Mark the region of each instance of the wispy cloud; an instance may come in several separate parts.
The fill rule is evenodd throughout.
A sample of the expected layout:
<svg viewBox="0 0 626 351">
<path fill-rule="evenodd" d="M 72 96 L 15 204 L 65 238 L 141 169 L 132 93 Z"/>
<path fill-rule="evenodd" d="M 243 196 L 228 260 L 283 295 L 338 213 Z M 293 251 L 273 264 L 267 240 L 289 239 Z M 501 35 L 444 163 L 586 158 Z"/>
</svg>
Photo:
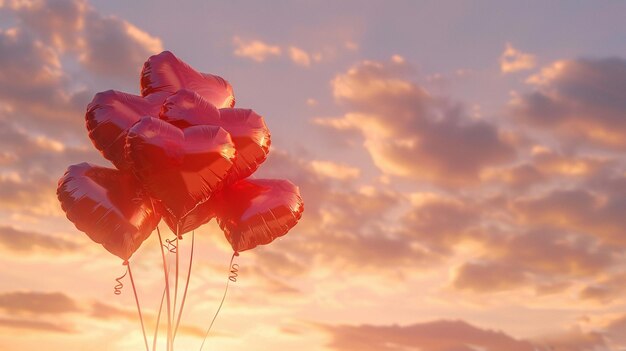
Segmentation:
<svg viewBox="0 0 626 351">
<path fill-rule="evenodd" d="M 260 63 L 275 59 L 283 58 L 300 67 L 310 67 L 315 63 L 319 63 L 337 55 L 335 48 L 327 47 L 320 51 L 306 50 L 298 46 L 293 45 L 269 43 L 259 39 L 244 39 L 238 36 L 234 36 L 233 41 L 234 49 L 233 54 L 238 57 L 246 58 L 254 61 Z M 345 50 L 354 51 L 354 42 L 344 48 Z"/>
<path fill-rule="evenodd" d="M 0 318 L 0 327 L 15 329 L 23 329 L 38 332 L 50 332 L 69 333 L 73 333 L 74 329 L 70 327 L 53 323 L 53 322 L 40 321 L 36 320 L 10 319 Z"/>
<path fill-rule="evenodd" d="M 534 55 L 522 52 L 514 47 L 509 43 L 507 43 L 504 52 L 501 54 L 499 62 L 500 62 L 500 69 L 502 73 L 512 73 L 524 70 L 529 70 L 535 67 L 536 63 L 536 59 Z"/>
<path fill-rule="evenodd" d="M 282 50 L 279 46 L 273 45 L 268 44 L 260 40 L 244 40 L 237 36 L 233 37 L 233 42 L 235 46 L 234 54 L 237 56 L 251 59 L 258 62 L 263 62 L 272 56 L 276 57 L 282 55 Z"/>
<path fill-rule="evenodd" d="M 398 351 L 416 349 L 439 351 L 457 350 L 462 351 L 482 350 L 489 351 L 505 350 L 516 351 L 526 351 L 551 350 L 560 348 L 578 351 L 604 349 L 608 346 L 601 334 L 591 333 L 573 332 L 548 338 L 540 341 L 533 341 L 515 338 L 501 331 L 481 328 L 460 320 L 441 320 L 404 326 L 378 326 L 372 325 L 350 326 L 326 326 L 325 329 L 332 335 L 332 340 L 329 346 L 334 350 L 341 351 L 361 350 L 366 351 Z"/>
<path fill-rule="evenodd" d="M 29 231 L 20 230 L 9 226 L 0 226 L 0 244 L 6 251 L 10 251 L 17 254 L 22 254 L 39 250 L 43 250 L 57 253 L 62 252 L 70 252 L 75 251 L 80 247 L 76 243 L 60 237 L 55 237 L 50 235 Z"/>
<path fill-rule="evenodd" d="M 29 313 L 32 314 L 57 314 L 72 313 L 80 311 L 80 309 L 74 300 L 63 293 L 56 292 L 52 293 L 32 291 L 33 292 L 9 292 L 0 294 L 0 308 L 11 314 Z"/>
<path fill-rule="evenodd" d="M 309 67 L 311 64 L 311 59 L 309 54 L 305 51 L 297 47 L 293 46 L 289 47 L 289 56 L 292 61 L 293 62 L 298 65 L 305 67 Z"/>
</svg>

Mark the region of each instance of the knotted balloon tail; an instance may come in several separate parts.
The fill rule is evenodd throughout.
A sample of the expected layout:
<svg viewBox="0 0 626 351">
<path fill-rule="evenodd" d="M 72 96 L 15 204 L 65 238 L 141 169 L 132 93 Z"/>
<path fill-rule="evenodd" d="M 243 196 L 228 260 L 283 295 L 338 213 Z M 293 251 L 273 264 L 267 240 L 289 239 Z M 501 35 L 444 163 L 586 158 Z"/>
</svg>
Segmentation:
<svg viewBox="0 0 626 351">
<path fill-rule="evenodd" d="M 204 345 L 212 327 L 223 305 L 228 291 L 229 283 L 232 282 L 236 282 L 238 275 L 239 265 L 233 262 L 235 257 L 240 255 L 238 252 L 234 252 L 230 260 L 229 267 L 229 272 L 228 279 L 226 282 L 224 293 L 218 308 L 205 334 L 203 341 L 201 345 L 200 350 L 201 351 Z"/>
</svg>

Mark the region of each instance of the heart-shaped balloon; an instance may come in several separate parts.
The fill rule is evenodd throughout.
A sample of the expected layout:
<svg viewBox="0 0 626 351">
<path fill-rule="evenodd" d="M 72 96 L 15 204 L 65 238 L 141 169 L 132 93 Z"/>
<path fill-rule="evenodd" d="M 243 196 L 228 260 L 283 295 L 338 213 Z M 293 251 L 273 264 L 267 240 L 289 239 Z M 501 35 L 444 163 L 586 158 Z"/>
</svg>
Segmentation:
<svg viewBox="0 0 626 351">
<path fill-rule="evenodd" d="M 141 186 L 131 173 L 92 165 L 87 162 L 70 166 L 58 183 L 57 196 L 68 219 L 74 223 L 77 229 L 84 232 L 94 241 L 103 245 L 108 251 L 124 260 L 129 259 L 132 255 L 149 236 L 158 224 L 160 217 L 153 208 L 150 197 L 142 190 Z"/>
<path fill-rule="evenodd" d="M 249 176 L 254 172 L 267 157 L 271 141 L 269 130 L 261 116 L 249 109 L 234 109 L 230 108 L 218 109 L 196 92 L 183 89 L 166 98 L 160 113 L 160 118 L 180 127 L 208 124 L 220 126 L 230 134 L 235 146 L 237 153 L 231 173 L 227 182 L 231 183 Z"/>
<path fill-rule="evenodd" d="M 142 96 L 148 96 L 155 93 L 168 92 L 172 94 L 181 89 L 187 89 L 195 91 L 202 96 L 208 101 L 219 108 L 226 107 L 232 107 L 236 104 L 232 86 L 224 79 L 218 76 L 199 72 L 194 69 L 179 59 L 169 51 L 165 51 L 159 54 L 151 56 L 144 64 L 141 75 L 141 92 Z"/>
<path fill-rule="evenodd" d="M 304 205 L 297 186 L 286 180 L 272 179 L 245 179 L 224 188 L 215 199 L 215 206 L 218 223 L 223 230 L 227 239 L 235 252 L 239 252 L 251 249 L 259 245 L 269 244 L 273 240 L 286 234 L 298 221 L 301 217 L 304 209 Z"/>
<path fill-rule="evenodd" d="M 164 220 L 173 233 L 178 232 L 178 236 L 187 233 L 196 229 L 202 225 L 208 223 L 211 219 L 215 217 L 215 211 L 214 204 L 211 199 L 199 204 L 195 207 L 181 219 L 177 219 L 167 211 L 161 211 Z"/>
<path fill-rule="evenodd" d="M 127 132 L 126 155 L 133 171 L 146 188 L 152 197 L 160 200 L 166 210 L 178 221 L 182 219 L 199 204 L 209 199 L 216 191 L 220 189 L 232 166 L 232 161 L 235 156 L 235 149 L 229 134 L 222 128 L 208 125 L 196 126 L 181 129 L 160 119 L 145 116 Z"/>
<path fill-rule="evenodd" d="M 143 116 L 148 115 L 157 117 L 163 102 L 169 93 L 154 94 L 146 98 L 113 90 L 109 90 L 96 94 L 87 108 L 85 118 L 89 136 L 96 148 L 101 151 L 104 157 L 112 162 L 118 169 L 123 170 L 129 169 L 129 165 L 125 158 L 124 150 L 128 129 L 132 126 Z"/>
</svg>

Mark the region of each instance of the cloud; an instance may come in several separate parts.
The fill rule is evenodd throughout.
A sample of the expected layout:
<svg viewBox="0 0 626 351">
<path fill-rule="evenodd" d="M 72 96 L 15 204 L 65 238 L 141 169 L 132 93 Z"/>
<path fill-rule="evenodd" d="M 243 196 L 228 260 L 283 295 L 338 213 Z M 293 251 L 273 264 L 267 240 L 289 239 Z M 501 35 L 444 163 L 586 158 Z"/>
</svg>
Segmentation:
<svg viewBox="0 0 626 351">
<path fill-rule="evenodd" d="M 19 20 L 20 27 L 31 32 L 44 44 L 59 53 L 65 53 L 71 51 L 73 55 L 78 55 L 79 62 L 92 72 L 106 76 L 114 76 L 133 81 L 137 80 L 143 63 L 147 57 L 163 50 L 161 39 L 152 36 L 128 22 L 115 16 L 106 16 L 99 13 L 85 1 L 81 0 L 60 1 L 54 0 L 37 0 L 28 2 L 10 2 L 9 7 Z"/>
<path fill-rule="evenodd" d="M 343 351 L 393 351 L 416 350 L 443 351 L 472 351 L 476 350 L 491 351 L 505 350 L 510 351 L 535 351 L 534 347 L 530 342 L 513 338 L 501 332 L 479 328 L 462 321 L 443 320 L 403 326 L 375 326 L 371 325 L 351 326 L 328 326 L 324 329 L 332 335 L 332 340 L 329 346 L 332 350 Z"/>
<path fill-rule="evenodd" d="M 14 319 L 0 318 L 0 327 L 4 328 L 19 329 L 24 329 L 39 332 L 51 332 L 70 333 L 74 332 L 73 328 L 66 326 L 44 321 L 28 320 Z"/>
<path fill-rule="evenodd" d="M 537 340 L 538 343 L 545 345 L 544 350 L 549 351 L 556 350 L 579 351 L 619 351 L 620 349 L 610 346 L 607 342 L 606 338 L 602 333 L 593 331 L 589 332 L 585 332 L 577 328 L 576 328 L 561 334 L 544 337 Z"/>
<path fill-rule="evenodd" d="M 548 181 L 548 179 L 536 166 L 531 163 L 523 163 L 509 167 L 490 170 L 482 173 L 481 176 L 485 182 L 496 183 L 500 182 L 506 185 L 511 190 L 525 190 L 529 187 Z"/>
<path fill-rule="evenodd" d="M 253 60 L 257 62 L 263 62 L 270 57 L 277 57 L 282 54 L 282 50 L 279 46 L 271 45 L 259 40 L 244 40 L 237 36 L 232 39 L 235 47 L 234 55 L 240 57 L 248 58 Z"/>
<path fill-rule="evenodd" d="M 256 39 L 244 39 L 238 36 L 233 36 L 233 43 L 234 49 L 233 53 L 235 56 L 249 59 L 259 63 L 267 61 L 271 59 L 278 59 L 280 58 L 287 59 L 297 66 L 304 67 L 309 67 L 314 63 L 318 63 L 331 60 L 337 54 L 335 49 L 330 46 L 326 46 L 321 52 L 317 51 L 307 51 L 297 46 L 285 44 L 283 45 L 275 44 L 271 44 L 262 40 Z M 345 50 L 353 50 L 345 46 Z"/>
<path fill-rule="evenodd" d="M 0 77 L 0 101 L 5 105 L 4 110 L 0 112 L 0 119 L 10 119 L 22 122 L 38 122 L 37 129 L 48 128 L 58 131 L 64 127 L 76 131 L 82 118 L 82 112 L 75 102 L 81 98 L 80 93 L 71 93 L 66 89 L 67 81 L 62 70 L 61 59 L 54 50 L 40 42 L 32 33 L 20 28 L 13 28 L 6 30 L 0 30 L 0 64 L 3 68 Z M 28 116 L 30 120 L 24 121 L 24 116 Z M 28 56 L 28 60 L 23 59 Z"/>
<path fill-rule="evenodd" d="M 626 220 L 622 214 L 626 208 L 626 196 L 622 193 L 607 193 L 580 188 L 564 190 L 558 189 L 536 197 L 520 198 L 513 202 L 513 210 L 522 222 L 529 226 L 545 226 L 584 233 L 599 239 L 608 244 L 622 246 L 626 245 L 626 241 L 623 235 L 623 229 L 626 224 Z"/>
<path fill-rule="evenodd" d="M 611 320 L 607 324 L 603 329 L 604 334 L 613 342 L 622 348 L 626 346 L 626 315 L 622 315 L 618 317 Z"/>
<path fill-rule="evenodd" d="M 113 16 L 104 16 L 84 1 L 58 1 L 36 0 L 32 1 L 11 1 L 2 4 L 3 15 L 11 20 L 13 27 L 0 30 L 0 64 L 3 68 L 0 78 L 0 163 L 0 207 L 15 215 L 32 214 L 57 216 L 60 212 L 55 194 L 56 182 L 67 165 L 79 161 L 94 161 L 101 164 L 106 163 L 92 147 L 84 128 L 84 109 L 92 94 L 86 83 L 95 75 L 118 78 L 128 77 L 135 81 L 146 57 L 161 49 L 159 40 L 151 37 L 126 21 Z"/>
<path fill-rule="evenodd" d="M 96 302 L 92 304 L 90 316 L 94 318 L 99 319 L 107 320 L 121 318 L 129 320 L 133 320 L 138 317 L 137 312 L 131 310 L 123 309 L 107 304 L 100 302 Z"/>
<path fill-rule="evenodd" d="M 461 241 L 465 239 L 478 240 L 479 236 L 472 228 L 479 224 L 481 219 L 480 207 L 470 201 L 464 201 L 431 194 L 418 194 L 412 196 L 412 206 L 403 216 L 400 222 L 406 239 L 438 253 L 448 254 L 452 248 Z"/>
<path fill-rule="evenodd" d="M 136 310 L 121 308 L 100 302 L 92 303 L 90 316 L 95 319 L 119 321 L 120 318 L 134 323 L 138 321 L 138 315 Z M 197 326 L 182 323 L 179 327 L 178 331 L 183 334 L 203 338 L 205 335 L 206 330 Z M 156 315 L 144 311 L 143 315 L 144 321 L 147 325 L 156 326 Z M 167 318 L 162 316 L 161 323 Z"/>
<path fill-rule="evenodd" d="M 585 287 L 580 292 L 579 297 L 584 300 L 594 301 L 604 305 L 619 299 L 623 297 L 623 294 L 626 290 L 626 273 L 616 273 L 605 277 Z"/>
<path fill-rule="evenodd" d="M 293 62 L 298 65 L 305 67 L 309 67 L 311 64 L 311 59 L 308 53 L 305 51 L 297 47 L 293 46 L 289 47 L 289 56 L 292 61 Z"/>
<path fill-rule="evenodd" d="M 94 11 L 90 11 L 85 18 L 84 46 L 80 59 L 81 63 L 91 71 L 104 75 L 111 75 L 131 80 L 138 80 L 145 59 L 164 50 L 160 39 L 152 36 L 139 28 L 124 20 L 113 16 L 104 16 Z"/>
<path fill-rule="evenodd" d="M 349 166 L 328 161 L 315 160 L 311 161 L 311 166 L 315 172 L 322 176 L 327 177 L 333 178 L 341 180 L 346 180 L 355 179 L 360 176 L 360 169 L 355 167 Z"/>
<path fill-rule="evenodd" d="M 453 284 L 456 289 L 487 293 L 523 288 L 533 288 L 537 294 L 554 293 L 568 287 L 571 282 L 587 278 L 597 278 L 603 276 L 607 270 L 616 263 L 617 251 L 613 248 L 600 245 L 592 239 L 584 236 L 544 229 L 509 235 L 495 232 L 490 239 L 484 241 L 485 248 L 482 258 L 464 263 L 458 269 Z"/>
<path fill-rule="evenodd" d="M 522 268 L 509 263 L 499 262 L 465 262 L 458 270 L 453 284 L 454 288 L 461 290 L 467 290 L 484 293 L 491 292 L 504 291 L 525 286 L 529 283 L 527 275 Z"/>
<path fill-rule="evenodd" d="M 80 312 L 80 310 L 75 301 L 63 293 L 56 292 L 52 293 L 31 291 L 33 292 L 6 292 L 0 294 L 0 308 L 10 314 L 34 314 L 38 315 L 43 314 L 55 315 L 59 314 Z"/>
<path fill-rule="evenodd" d="M 603 148 L 622 150 L 626 147 L 626 122 L 623 117 L 626 112 L 626 60 L 618 58 L 562 60 L 543 68 L 540 73 L 530 77 L 528 82 L 536 87 L 535 91 L 514 98 L 511 102 L 512 113 L 515 117 L 539 130 L 553 132 L 570 144 L 593 146 Z"/>
<path fill-rule="evenodd" d="M 151 36 L 126 21 L 114 16 L 103 16 L 86 2 L 79 0 L 64 1 L 48 0 L 12 1 L 3 4 L 3 13 L 15 26 L 0 30 L 0 66 L 4 67 L 0 79 L 0 103 L 4 106 L 0 111 L 0 119 L 28 128 L 31 133 L 73 139 L 86 145 L 88 141 L 84 132 L 84 108 L 93 94 L 90 88 L 94 76 L 125 80 L 129 82 L 136 82 L 143 63 L 148 56 L 161 50 L 162 46 L 159 39 Z"/>
<path fill-rule="evenodd" d="M 91 147 L 87 148 L 68 145 L 50 137 L 42 135 L 33 135 L 12 123 L 0 120 L 0 150 L 4 150 L 5 160 L 0 171 L 0 208 L 16 211 L 49 215 L 61 213 L 55 193 L 57 180 L 63 173 L 67 165 L 83 161 L 88 161 L 102 164 L 104 162 L 98 152 Z"/>
<path fill-rule="evenodd" d="M 306 214 L 288 238 L 277 243 L 284 251 L 292 253 L 290 257 L 275 258 L 267 262 L 274 262 L 269 267 L 276 267 L 281 270 L 279 262 L 295 261 L 298 267 L 311 268 L 318 262 L 328 267 L 339 267 L 343 269 L 368 270 L 386 273 L 388 268 L 400 265 L 422 265 L 428 263 L 428 256 L 423 249 L 410 245 L 400 233 L 388 229 L 388 219 L 403 200 L 399 194 L 369 186 L 355 186 L 353 183 L 320 174 L 307 159 L 298 157 L 288 153 L 275 150 L 258 173 L 257 177 L 286 178 L 299 185 L 303 197 L 306 203 Z"/>
<path fill-rule="evenodd" d="M 587 155 L 571 152 L 566 153 L 554 151 L 544 147 L 534 146 L 529 158 L 513 166 L 491 169 L 481 174 L 482 180 L 486 183 L 504 185 L 510 192 L 517 192 L 528 191 L 530 187 L 547 189 L 551 186 L 570 187 L 579 187 L 581 182 L 600 177 L 607 172 L 611 172 L 619 162 L 619 160 L 603 156 L 593 155 Z"/>
<path fill-rule="evenodd" d="M 511 73 L 534 68 L 536 64 L 536 60 L 535 56 L 530 54 L 524 53 L 513 47 L 510 43 L 506 43 L 506 46 L 504 51 L 501 55 L 499 60 L 500 64 L 500 69 L 502 73 Z"/>
<path fill-rule="evenodd" d="M 15 253 L 22 254 L 41 249 L 48 251 L 57 253 L 61 252 L 76 251 L 79 247 L 78 245 L 65 239 L 35 232 L 21 230 L 8 226 L 0 226 L 0 246 L 2 246 L 8 251 Z"/>
<path fill-rule="evenodd" d="M 41 0 L 39 1 L 12 1 L 7 4 L 15 13 L 23 25 L 29 28 L 41 38 L 43 42 L 51 44 L 55 48 L 62 52 L 69 50 L 75 50 L 77 46 L 81 44 L 81 39 L 79 35 L 84 28 L 85 24 L 84 14 L 88 11 L 89 7 L 86 1 L 77 0 L 69 1 Z"/>
<path fill-rule="evenodd" d="M 338 131 L 358 130 L 363 138 L 363 145 L 372 158 L 374 163 L 383 173 L 448 186 L 477 183 L 482 169 L 510 161 L 515 157 L 514 148 L 496 126 L 487 122 L 469 118 L 461 106 L 433 97 L 423 88 L 405 78 L 413 69 L 403 60 L 393 60 L 388 63 L 365 61 L 353 67 L 343 74 L 336 76 L 332 83 L 334 97 L 351 109 L 340 119 L 315 119 L 314 123 Z"/>
<path fill-rule="evenodd" d="M 329 346 L 332 350 L 341 351 L 398 351 L 417 350 L 440 351 L 498 351 L 502 350 L 513 351 L 543 351 L 560 350 L 577 351 L 618 350 L 609 346 L 604 336 L 597 332 L 584 332 L 579 329 L 573 329 L 566 332 L 547 336 L 535 339 L 523 339 L 515 338 L 501 331 L 478 327 L 461 320 L 437 320 L 428 322 L 402 326 L 398 325 L 384 326 L 368 325 L 350 326 L 352 325 L 326 326 L 321 326 L 332 338 Z"/>
</svg>

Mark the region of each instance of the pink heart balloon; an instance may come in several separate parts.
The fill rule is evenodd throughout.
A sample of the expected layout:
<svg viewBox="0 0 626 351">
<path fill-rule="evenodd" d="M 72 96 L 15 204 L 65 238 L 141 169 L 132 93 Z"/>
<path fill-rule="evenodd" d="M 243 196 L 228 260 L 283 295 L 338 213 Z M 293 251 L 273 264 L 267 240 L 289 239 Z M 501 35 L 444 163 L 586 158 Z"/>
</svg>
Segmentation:
<svg viewBox="0 0 626 351">
<path fill-rule="evenodd" d="M 178 221 L 182 219 L 199 204 L 207 200 L 221 187 L 231 168 L 235 153 L 235 148 L 229 135 L 224 129 L 214 126 L 194 126 L 181 129 L 162 120 L 146 116 L 130 129 L 127 137 L 126 152 L 128 160 L 134 173 L 144 185 L 152 197 L 159 199 L 169 214 Z"/>
<path fill-rule="evenodd" d="M 186 215 L 183 218 L 177 219 L 167 211 L 159 211 L 163 214 L 163 219 L 172 232 L 181 235 L 190 232 L 207 223 L 215 217 L 215 210 L 213 202 L 212 203 L 211 199 L 199 204 Z"/>
<path fill-rule="evenodd" d="M 298 222 L 302 215 L 304 208 L 304 204 L 297 186 L 286 180 L 268 179 L 244 179 L 223 189 L 214 200 L 217 220 L 231 246 L 236 253 L 254 248 L 259 245 L 269 244 L 275 239 L 284 235 Z"/>
<path fill-rule="evenodd" d="M 160 114 L 160 118 L 180 127 L 209 124 L 219 126 L 229 132 L 235 145 L 237 152 L 232 171 L 227 182 L 232 183 L 251 175 L 267 157 L 271 141 L 270 132 L 262 117 L 250 109 L 237 109 L 227 108 L 219 110 L 207 100 L 197 93 L 189 90 L 179 90 L 178 92 L 168 97 L 164 103 Z"/>
<path fill-rule="evenodd" d="M 74 223 L 77 229 L 84 232 L 94 241 L 103 245 L 108 251 L 124 260 L 129 259 L 132 255 L 149 236 L 160 221 L 160 217 L 153 208 L 150 197 L 142 190 L 141 186 L 131 173 L 97 166 L 85 163 L 70 166 L 58 183 L 57 196 L 68 219 Z"/>
<path fill-rule="evenodd" d="M 125 158 L 124 151 L 128 129 L 133 125 L 143 116 L 148 115 L 157 117 L 160 110 L 161 105 L 169 93 L 154 94 L 146 98 L 113 90 L 97 93 L 87 108 L 85 117 L 87 130 L 90 138 L 97 149 L 120 170 L 126 170 L 130 167 Z"/>
<path fill-rule="evenodd" d="M 187 89 L 195 91 L 212 104 L 218 107 L 232 107 L 236 104 L 232 86 L 224 79 L 218 76 L 199 72 L 194 69 L 179 59 L 169 51 L 165 51 L 159 54 L 151 56 L 145 63 L 141 75 L 141 96 L 148 96 L 155 93 L 168 92 L 172 94 L 181 89 Z"/>
</svg>

